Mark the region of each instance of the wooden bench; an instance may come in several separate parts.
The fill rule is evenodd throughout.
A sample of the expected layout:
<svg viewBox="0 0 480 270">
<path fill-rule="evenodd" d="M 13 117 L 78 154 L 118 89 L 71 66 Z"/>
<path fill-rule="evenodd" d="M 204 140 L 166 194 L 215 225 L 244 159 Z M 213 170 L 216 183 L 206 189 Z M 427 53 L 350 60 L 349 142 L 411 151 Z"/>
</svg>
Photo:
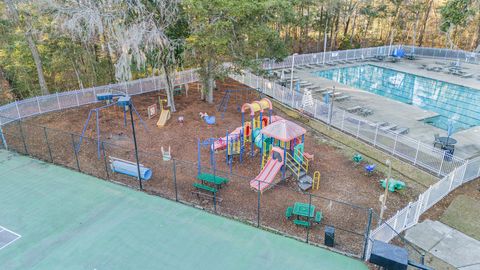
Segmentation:
<svg viewBox="0 0 480 270">
<path fill-rule="evenodd" d="M 310 223 L 310 222 L 302 220 L 296 219 L 295 218 L 294 223 L 295 225 L 302 226 L 307 228 L 311 226 Z"/>
<path fill-rule="evenodd" d="M 208 186 L 198 183 L 193 183 L 193 186 L 198 189 L 204 190 L 210 192 L 214 194 L 216 194 L 218 190 L 215 188 Z"/>
</svg>

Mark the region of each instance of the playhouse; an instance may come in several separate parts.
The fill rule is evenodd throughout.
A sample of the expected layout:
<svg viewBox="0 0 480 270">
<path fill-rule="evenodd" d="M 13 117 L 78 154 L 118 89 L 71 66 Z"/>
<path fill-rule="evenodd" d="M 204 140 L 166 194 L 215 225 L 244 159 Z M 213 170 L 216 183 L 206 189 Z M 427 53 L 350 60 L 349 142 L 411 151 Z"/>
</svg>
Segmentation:
<svg viewBox="0 0 480 270">
<path fill-rule="evenodd" d="M 261 172 L 250 183 L 251 188 L 262 192 L 272 186 L 277 175 L 280 171 L 282 180 L 292 176 L 297 180 L 301 190 L 306 190 L 312 187 L 313 179 L 308 174 L 309 161 L 314 157 L 304 151 L 304 143 L 306 130 L 302 127 L 293 122 L 278 116 L 272 115 L 272 103 L 267 97 L 260 100 L 245 104 L 241 107 L 242 119 L 242 125 L 236 128 L 231 132 L 226 131 L 226 136 L 221 138 L 212 138 L 198 143 L 198 164 L 201 164 L 201 158 L 200 149 L 203 147 L 208 147 L 210 156 L 210 164 L 214 171 L 216 167 L 215 158 L 215 153 L 221 151 L 225 151 L 225 160 L 232 169 L 233 159 L 236 155 L 241 163 L 246 156 L 252 157 L 259 152 Z M 247 122 L 245 115 L 248 111 L 250 116 Z M 199 166 L 199 175 L 202 169 Z M 264 112 L 268 109 L 268 113 Z"/>
<path fill-rule="evenodd" d="M 260 132 L 263 143 L 262 152 L 262 170 L 255 178 L 250 181 L 250 185 L 252 189 L 262 192 L 272 186 L 276 175 L 281 171 L 282 175 L 281 180 L 285 179 L 288 173 L 298 181 L 299 188 L 303 190 L 311 188 L 313 180 L 308 174 L 309 161 L 313 158 L 304 151 L 304 142 L 306 130 L 295 123 L 285 119 L 282 119 L 262 128 Z"/>
</svg>

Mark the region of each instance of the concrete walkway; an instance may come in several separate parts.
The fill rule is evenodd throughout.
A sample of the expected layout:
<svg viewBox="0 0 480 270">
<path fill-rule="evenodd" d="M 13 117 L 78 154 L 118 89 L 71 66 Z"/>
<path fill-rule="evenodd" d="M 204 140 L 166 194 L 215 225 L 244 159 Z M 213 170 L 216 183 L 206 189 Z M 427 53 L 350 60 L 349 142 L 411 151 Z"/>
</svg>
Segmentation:
<svg viewBox="0 0 480 270">
<path fill-rule="evenodd" d="M 351 66 L 355 66 L 365 64 L 369 64 L 427 77 L 476 89 L 480 89 L 480 82 L 474 78 L 462 78 L 453 75 L 419 69 L 420 64 L 425 64 L 430 66 L 438 65 L 436 60 L 424 58 L 419 60 L 411 61 L 406 60 L 398 63 L 392 63 L 387 61 L 379 62 L 371 62 L 347 64 L 341 64 L 334 67 L 327 66 L 308 69 L 296 69 L 293 74 L 301 80 L 312 83 L 313 87 L 317 86 L 321 89 L 328 88 L 335 86 L 337 91 L 350 96 L 349 99 L 338 102 L 334 104 L 343 110 L 357 106 L 365 107 L 373 110 L 374 114 L 365 118 L 373 122 L 389 122 L 403 127 L 407 127 L 411 130 L 407 136 L 425 143 L 431 145 L 434 139 L 434 134 L 439 134 L 446 137 L 446 131 L 424 123 L 422 119 L 438 115 L 437 113 L 381 96 L 317 76 L 312 72 L 323 70 Z M 480 139 L 480 126 L 476 126 L 465 130 L 455 132 L 453 136 L 458 142 L 455 146 L 455 153 L 458 157 L 465 158 L 469 158 L 480 154 L 480 145 L 477 143 Z M 464 64 L 463 66 L 470 72 L 478 72 L 478 65 Z M 313 92 L 314 98 L 322 100 L 323 94 Z"/>
<path fill-rule="evenodd" d="M 480 241 L 474 239 L 438 221 L 427 220 L 414 226 L 406 232 L 406 239 L 436 257 L 453 266 L 458 269 L 465 270 L 480 270 Z"/>
</svg>

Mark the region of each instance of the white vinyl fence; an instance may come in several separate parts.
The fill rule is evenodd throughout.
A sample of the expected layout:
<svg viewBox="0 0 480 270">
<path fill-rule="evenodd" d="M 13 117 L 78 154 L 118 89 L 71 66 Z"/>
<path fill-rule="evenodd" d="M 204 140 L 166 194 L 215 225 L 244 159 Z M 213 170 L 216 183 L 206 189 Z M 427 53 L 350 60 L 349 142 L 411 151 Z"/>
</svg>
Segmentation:
<svg viewBox="0 0 480 270">
<path fill-rule="evenodd" d="M 14 102 L 0 107 L 0 126 L 19 119 L 53 111 L 69 108 L 77 107 L 97 102 L 96 94 L 111 92 L 122 92 L 131 95 L 135 95 L 160 90 L 166 88 L 166 81 L 164 76 L 159 76 L 131 81 L 124 83 L 113 84 L 78 90 L 62 92 L 43 96 L 39 96 Z M 176 73 L 174 78 L 172 79 L 175 86 L 194 82 L 198 81 L 198 76 L 196 70 L 192 69 Z"/>
<path fill-rule="evenodd" d="M 464 164 L 451 172 L 442 179 L 428 188 L 424 193 L 420 194 L 417 201 L 409 203 L 406 207 L 399 211 L 393 216 L 378 227 L 370 232 L 369 241 L 366 254 L 368 259 L 371 251 L 371 247 L 373 240 L 378 240 L 386 242 L 390 241 L 405 230 L 417 224 L 421 215 L 455 189 L 463 184 L 479 177 L 480 175 L 480 157 L 468 161 Z"/>
<path fill-rule="evenodd" d="M 420 195 L 417 201 L 409 204 L 370 233 L 370 240 L 378 240 L 388 242 L 401 232 L 417 223 L 421 214 L 443 198 L 451 191 L 462 184 L 474 179 L 480 176 L 480 157 L 475 159 L 466 161 L 403 135 L 398 135 L 391 132 L 379 130 L 376 125 L 337 108 L 333 108 L 319 100 L 314 100 L 313 106 L 302 108 L 302 102 L 303 94 L 289 89 L 269 80 L 246 71 L 241 75 L 231 75 L 232 78 L 250 87 L 258 89 L 263 93 L 290 107 L 303 111 L 311 116 L 359 139 L 391 154 L 443 177 L 440 181 L 429 187 L 427 191 Z M 95 94 L 115 91 L 119 91 L 131 95 L 135 95 L 165 89 L 166 82 L 164 77 L 154 77 L 118 84 L 114 84 L 35 97 L 8 104 L 0 107 L 0 126 L 19 119 L 44 113 L 63 109 L 76 107 L 97 102 Z M 289 56 L 282 63 L 268 60 L 263 63 L 263 68 L 268 70 L 280 68 L 287 68 L 294 65 L 315 64 L 373 58 L 377 56 L 388 56 L 396 48 L 403 47 L 408 54 L 445 60 L 452 60 L 480 64 L 480 54 L 456 50 L 403 46 L 396 45 L 379 47 Z M 199 81 L 196 69 L 176 73 L 173 85 L 180 85 Z M 367 248 L 367 260 L 371 247 L 371 241 Z"/>
<path fill-rule="evenodd" d="M 295 109 L 302 110 L 316 119 L 331 125 L 336 128 L 376 147 L 392 155 L 408 161 L 417 166 L 425 169 L 439 176 L 445 176 L 458 167 L 465 163 L 465 160 L 451 155 L 446 152 L 406 136 L 393 133 L 390 131 L 382 131 L 376 124 L 360 118 L 343 110 L 336 108 L 330 109 L 330 106 L 314 98 L 314 105 L 306 108 L 302 108 L 302 102 L 303 94 L 289 89 L 274 82 L 246 71 L 242 75 L 231 75 L 232 78 L 250 87 L 259 89 L 264 94 L 271 97 L 284 104 Z"/>
<path fill-rule="evenodd" d="M 461 159 L 451 156 L 442 151 L 403 135 L 398 135 L 388 132 L 381 131 L 373 124 L 358 118 L 345 111 L 332 108 L 316 99 L 312 108 L 302 108 L 302 93 L 292 92 L 287 88 L 268 80 L 245 71 L 244 75 L 235 76 L 236 79 L 249 86 L 257 88 L 264 93 L 293 108 L 303 110 L 315 118 L 333 126 L 393 155 L 409 161 L 432 172 L 436 173 L 443 178 L 431 186 L 418 197 L 417 201 L 411 202 L 404 208 L 400 210 L 392 217 L 370 232 L 366 255 L 366 260 L 369 260 L 373 240 L 388 242 L 407 229 L 417 224 L 421 215 L 459 186 L 465 183 L 480 177 L 480 157 L 465 161 Z M 263 66 L 265 69 L 290 68 L 293 60 L 295 65 L 314 64 L 370 58 L 370 57 L 390 55 L 394 48 L 403 47 L 407 54 L 441 60 L 451 60 L 475 64 L 480 64 L 480 54 L 466 51 L 408 46 L 382 46 L 382 47 L 324 53 L 319 53 L 291 56 L 280 62 L 266 61 Z"/>
<path fill-rule="evenodd" d="M 276 62 L 273 60 L 267 60 L 263 62 L 263 68 L 267 70 L 292 67 L 292 60 L 295 66 L 299 65 L 314 64 L 321 64 L 332 63 L 342 61 L 347 61 L 372 58 L 379 56 L 388 56 L 392 54 L 394 49 L 399 48 L 403 48 L 407 55 L 414 55 L 418 57 L 423 57 L 441 60 L 452 60 L 469 63 L 480 64 L 480 53 L 466 52 L 467 51 L 433 48 L 396 45 L 390 46 L 383 46 L 368 48 L 355 49 L 338 51 L 314 53 L 288 56 L 282 62 Z"/>
</svg>

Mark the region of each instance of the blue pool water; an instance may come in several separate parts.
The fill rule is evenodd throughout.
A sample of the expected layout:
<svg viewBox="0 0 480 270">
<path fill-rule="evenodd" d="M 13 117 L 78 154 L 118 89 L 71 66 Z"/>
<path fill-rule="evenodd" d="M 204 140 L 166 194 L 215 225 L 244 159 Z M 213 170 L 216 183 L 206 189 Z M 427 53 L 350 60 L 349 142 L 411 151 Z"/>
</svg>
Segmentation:
<svg viewBox="0 0 480 270">
<path fill-rule="evenodd" d="M 452 122 L 456 131 L 480 125 L 480 90 L 475 89 L 441 81 L 372 65 L 361 65 L 350 67 L 338 68 L 314 72 L 318 76 L 395 100 L 416 106 L 426 110 L 438 113 L 438 116 L 423 120 L 427 123 L 447 131 L 449 119 Z"/>
</svg>

